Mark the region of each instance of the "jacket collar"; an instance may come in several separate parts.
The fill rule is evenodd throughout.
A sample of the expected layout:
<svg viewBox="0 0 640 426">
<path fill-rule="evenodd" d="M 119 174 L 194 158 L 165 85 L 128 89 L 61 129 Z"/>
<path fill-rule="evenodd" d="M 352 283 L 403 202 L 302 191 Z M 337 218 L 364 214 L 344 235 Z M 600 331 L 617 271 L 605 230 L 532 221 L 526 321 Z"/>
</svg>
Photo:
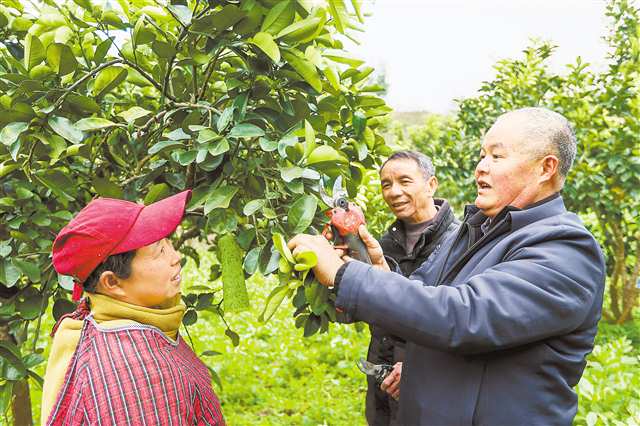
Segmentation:
<svg viewBox="0 0 640 426">
<path fill-rule="evenodd" d="M 443 225 L 446 229 L 454 219 L 452 210 L 447 200 L 443 199 L 434 198 L 434 203 L 438 211 L 431 224 L 427 227 L 423 233 L 424 236 L 435 234 Z M 404 246 L 405 234 L 405 229 L 404 224 L 401 220 L 397 220 L 389 227 L 388 232 L 395 242 L 401 246 Z M 415 247 L 416 247 L 420 244 L 419 240 Z M 414 247 L 414 252 L 416 251 Z"/>
<path fill-rule="evenodd" d="M 556 192 L 550 196 L 527 206 L 522 209 L 509 205 L 504 208 L 492 219 L 492 223 L 490 227 L 506 218 L 511 221 L 511 229 L 517 229 L 539 220 L 567 212 L 566 211 L 563 200 L 560 193 Z M 472 226 L 481 226 L 488 218 L 479 208 L 474 205 L 466 205 L 464 211 L 465 221 Z"/>
</svg>

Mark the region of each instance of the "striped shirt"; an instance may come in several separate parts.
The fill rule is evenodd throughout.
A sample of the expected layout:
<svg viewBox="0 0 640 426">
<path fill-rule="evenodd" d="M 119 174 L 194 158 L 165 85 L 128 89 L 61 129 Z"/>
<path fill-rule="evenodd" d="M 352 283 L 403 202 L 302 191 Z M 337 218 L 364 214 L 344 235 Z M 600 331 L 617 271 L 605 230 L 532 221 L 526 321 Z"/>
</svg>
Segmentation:
<svg viewBox="0 0 640 426">
<path fill-rule="evenodd" d="M 89 315 L 85 320 L 79 343 L 72 359 L 56 403 L 46 424 L 53 425 L 225 425 L 219 402 L 211 386 L 211 377 L 207 367 L 202 363 L 179 335 L 175 342 L 155 327 L 139 324 L 106 329 L 99 326 Z"/>
</svg>

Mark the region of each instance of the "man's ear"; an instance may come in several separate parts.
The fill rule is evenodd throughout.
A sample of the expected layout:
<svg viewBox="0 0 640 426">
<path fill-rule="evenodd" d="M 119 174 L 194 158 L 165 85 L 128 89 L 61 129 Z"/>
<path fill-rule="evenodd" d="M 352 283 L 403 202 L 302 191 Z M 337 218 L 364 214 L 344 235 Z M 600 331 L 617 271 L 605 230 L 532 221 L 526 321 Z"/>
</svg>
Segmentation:
<svg viewBox="0 0 640 426">
<path fill-rule="evenodd" d="M 116 296 L 125 296 L 125 292 L 121 285 L 122 281 L 114 272 L 110 271 L 104 271 L 100 276 L 98 282 L 98 287 L 101 293 L 111 297 Z"/>
<path fill-rule="evenodd" d="M 555 184 L 559 176 L 559 172 L 558 168 L 559 164 L 559 159 L 554 155 L 547 155 L 541 160 L 540 167 L 541 167 L 540 172 L 541 172 L 539 182 L 541 183 L 550 182 Z"/>
<path fill-rule="evenodd" d="M 432 197 L 434 196 L 437 190 L 439 184 L 436 176 L 431 176 L 427 181 L 427 185 L 429 196 Z"/>
</svg>

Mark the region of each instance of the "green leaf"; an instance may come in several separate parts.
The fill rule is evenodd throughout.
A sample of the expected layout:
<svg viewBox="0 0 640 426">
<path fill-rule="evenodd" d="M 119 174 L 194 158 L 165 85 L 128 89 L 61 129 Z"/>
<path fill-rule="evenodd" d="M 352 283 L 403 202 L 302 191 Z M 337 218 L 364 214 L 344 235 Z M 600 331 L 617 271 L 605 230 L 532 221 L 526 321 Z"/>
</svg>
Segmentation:
<svg viewBox="0 0 640 426">
<path fill-rule="evenodd" d="M 275 38 L 278 39 L 282 38 L 288 42 L 301 42 L 313 36 L 321 23 L 322 19 L 318 17 L 307 17 L 307 18 L 293 23 L 279 32 Z"/>
<path fill-rule="evenodd" d="M 292 253 L 288 247 L 287 243 L 283 235 L 279 233 L 275 233 L 272 235 L 272 239 L 274 246 L 278 251 L 283 258 L 284 258 L 290 263 L 294 264 L 296 262 Z"/>
<path fill-rule="evenodd" d="M 316 212 L 317 206 L 317 199 L 310 195 L 303 195 L 294 202 L 289 210 L 288 219 L 288 224 L 292 229 L 292 233 L 296 234 L 305 231 L 312 222 Z"/>
<path fill-rule="evenodd" d="M 96 48 L 93 58 L 94 63 L 97 65 L 101 64 L 104 61 L 105 57 L 109 50 L 112 44 L 112 39 L 108 38 L 101 42 Z"/>
<path fill-rule="evenodd" d="M 58 285 L 68 291 L 72 291 L 74 287 L 74 278 L 69 276 L 58 274 Z"/>
<path fill-rule="evenodd" d="M 267 322 L 273 316 L 284 299 L 289 292 L 288 284 L 283 284 L 273 289 L 267 298 L 264 309 L 259 317 L 259 321 L 263 322 Z"/>
<path fill-rule="evenodd" d="M 239 189 L 239 187 L 232 185 L 224 185 L 226 186 L 219 187 L 212 191 L 207 198 L 204 208 L 204 214 L 206 215 L 213 210 L 218 208 L 222 208 L 224 209 L 228 208 L 231 201 Z"/>
<path fill-rule="evenodd" d="M 94 188 L 99 195 L 104 197 L 120 199 L 123 198 L 123 191 L 121 187 L 107 178 L 93 177 L 92 184 Z"/>
<path fill-rule="evenodd" d="M 246 13 L 234 5 L 226 5 L 220 10 L 209 14 L 201 18 L 194 20 L 190 28 L 190 32 L 199 33 L 211 36 L 215 36 L 220 32 L 234 25 L 244 17 L 246 16 Z"/>
<path fill-rule="evenodd" d="M 69 177 L 60 171 L 58 170 L 44 170 L 33 174 L 39 180 L 56 195 L 63 199 L 70 201 L 74 201 L 74 191 L 76 187 Z"/>
<path fill-rule="evenodd" d="M 25 39 L 24 58 L 25 67 L 29 70 L 40 63 L 45 59 L 46 53 L 45 49 L 38 37 L 30 33 L 28 33 Z"/>
<path fill-rule="evenodd" d="M 323 56 L 336 62 L 345 64 L 350 66 L 356 68 L 363 64 L 364 62 L 363 60 L 355 59 L 348 56 L 348 54 L 341 50 L 335 49 L 325 49 L 323 52 Z"/>
<path fill-rule="evenodd" d="M 190 164 L 195 161 L 198 151 L 196 150 L 189 150 L 178 154 L 178 161 L 180 165 L 185 166 L 189 165 Z"/>
<path fill-rule="evenodd" d="M 266 152 L 270 152 L 275 151 L 278 147 L 278 141 L 273 141 L 268 139 L 264 137 L 259 138 L 259 143 L 262 150 Z"/>
<path fill-rule="evenodd" d="M 289 167 L 280 169 L 281 177 L 285 182 L 290 182 L 295 179 L 298 178 L 302 177 L 304 170 L 303 168 L 296 166 L 293 166 Z"/>
<path fill-rule="evenodd" d="M 188 26 L 191 22 L 192 16 L 192 12 L 190 8 L 186 6 L 182 5 L 173 5 L 171 4 L 166 7 L 179 19 L 177 20 L 185 26 Z"/>
<path fill-rule="evenodd" d="M 186 140 L 191 139 L 191 135 L 185 132 L 184 131 L 180 126 L 169 133 L 165 136 L 172 140 Z"/>
<path fill-rule="evenodd" d="M 54 72 L 61 76 L 63 76 L 72 72 L 77 68 L 77 61 L 70 47 L 64 44 L 58 43 L 54 43 L 49 45 L 46 52 L 46 56 L 47 62 Z"/>
<path fill-rule="evenodd" d="M 75 304 L 68 300 L 64 299 L 59 299 L 55 301 L 52 309 L 52 313 L 55 321 L 58 321 L 63 315 L 74 311 L 76 307 Z"/>
<path fill-rule="evenodd" d="M 295 257 L 295 261 L 294 269 L 297 271 L 306 271 L 311 269 L 317 265 L 317 255 L 312 251 L 307 251 L 299 253 Z"/>
<path fill-rule="evenodd" d="M 189 326 L 195 324 L 197 321 L 198 316 L 196 311 L 192 309 L 188 309 L 185 313 L 185 314 L 182 321 L 185 326 Z"/>
<path fill-rule="evenodd" d="M 321 323 L 320 317 L 316 315 L 312 314 L 307 318 L 304 329 L 304 334 L 303 332 L 304 337 L 309 337 L 313 335 L 320 329 Z"/>
<path fill-rule="evenodd" d="M 279 1 L 274 7 L 273 6 L 267 14 L 261 26 L 261 32 L 267 32 L 274 35 L 278 33 L 293 22 L 295 15 L 295 8 L 291 0 Z"/>
<path fill-rule="evenodd" d="M 240 137 L 247 138 L 264 136 L 265 133 L 263 129 L 253 124 L 249 123 L 240 123 L 231 129 L 228 135 L 230 137 Z"/>
<path fill-rule="evenodd" d="M 152 44 L 152 49 L 160 58 L 165 59 L 169 59 L 175 55 L 176 55 L 176 50 L 174 46 L 169 43 L 164 42 L 159 40 L 155 40 Z"/>
<path fill-rule="evenodd" d="M 27 291 L 23 291 L 18 297 L 16 305 L 16 309 L 19 313 L 21 317 L 27 320 L 32 320 L 41 315 L 41 308 L 46 307 L 46 302 L 43 307 L 43 297 L 31 286 Z"/>
<path fill-rule="evenodd" d="M 230 329 L 226 329 L 225 331 L 225 335 L 230 338 L 234 347 L 237 347 L 239 344 L 240 337 L 239 336 L 237 333 Z"/>
<path fill-rule="evenodd" d="M 249 251 L 245 257 L 243 264 L 243 268 L 248 275 L 253 275 L 257 271 L 258 267 L 258 263 L 260 252 L 260 247 L 255 247 Z"/>
<path fill-rule="evenodd" d="M 145 16 L 140 16 L 135 24 L 133 33 L 131 38 L 134 45 L 135 46 L 147 44 L 155 40 L 155 34 L 150 30 L 145 27 Z"/>
<path fill-rule="evenodd" d="M 225 109 L 220 115 L 220 116 L 217 121 L 216 125 L 218 132 L 222 132 L 229 124 L 233 116 L 233 112 L 234 110 L 233 106 L 232 106 L 225 108 Z"/>
<path fill-rule="evenodd" d="M 308 157 L 311 152 L 315 149 L 316 145 L 316 137 L 314 129 L 309 121 L 305 120 L 305 142 L 304 157 Z"/>
<path fill-rule="evenodd" d="M 79 112 L 95 113 L 100 111 L 100 106 L 92 99 L 86 96 L 79 95 L 72 93 L 65 98 L 65 104 L 68 104 L 72 109 L 79 110 Z"/>
<path fill-rule="evenodd" d="M 341 33 L 344 34 L 347 25 L 349 20 L 349 16 L 347 12 L 346 7 L 343 0 L 327 0 L 330 12 L 334 19 L 336 29 Z"/>
<path fill-rule="evenodd" d="M 100 97 L 113 89 L 126 80 L 128 72 L 126 68 L 118 66 L 111 66 L 99 72 L 94 82 L 93 89 L 93 96 Z"/>
<path fill-rule="evenodd" d="M 12 251 L 12 247 L 10 246 L 8 241 L 0 241 L 0 258 L 4 258 L 8 256 Z"/>
<path fill-rule="evenodd" d="M 15 122 L 7 125 L 0 131 L 0 140 L 4 145 L 9 146 L 15 142 L 19 137 L 21 133 L 25 131 L 28 127 L 28 123 L 19 122 Z"/>
<path fill-rule="evenodd" d="M 243 269 L 243 254 L 241 249 L 237 243 L 233 234 L 227 234 L 218 239 L 218 257 L 220 260 L 222 273 L 221 277 L 223 284 L 224 308 L 226 312 L 237 312 L 247 310 L 250 306 Z"/>
<path fill-rule="evenodd" d="M 117 124 L 109 120 L 103 118 L 95 117 L 91 117 L 82 119 L 75 123 L 75 127 L 79 130 L 84 131 L 89 131 L 98 130 L 114 126 Z"/>
<path fill-rule="evenodd" d="M 287 52 L 283 52 L 283 57 L 293 68 L 296 72 L 302 76 L 304 80 L 312 86 L 316 91 L 321 92 L 322 90 L 322 82 L 315 66 L 305 58 L 299 56 L 295 54 Z"/>
<path fill-rule="evenodd" d="M 22 360 L 19 350 L 13 343 L 6 341 L 0 341 L 0 357 L 4 358 L 6 362 L 8 362 L 10 366 L 14 368 L 17 374 L 13 377 L 10 378 L 10 380 L 19 380 L 27 375 L 27 370 Z"/>
<path fill-rule="evenodd" d="M 0 260 L 0 283 L 5 285 L 7 287 L 13 287 L 20 277 L 21 273 L 8 259 Z"/>
<path fill-rule="evenodd" d="M 78 144 L 81 143 L 84 135 L 83 132 L 77 129 L 66 117 L 54 116 L 48 119 L 48 123 L 50 126 L 56 133 L 74 144 Z"/>
<path fill-rule="evenodd" d="M 171 148 L 178 147 L 182 147 L 183 143 L 179 141 L 171 140 L 164 140 L 159 142 L 158 142 L 151 147 L 148 152 L 150 154 L 155 154 L 161 151 L 166 148 L 173 147 Z"/>
<path fill-rule="evenodd" d="M 311 152 L 307 159 L 307 164 L 310 165 L 323 162 L 344 163 L 348 163 L 348 159 L 343 155 L 333 148 L 327 145 L 320 145 Z"/>
<path fill-rule="evenodd" d="M 280 61 L 280 51 L 271 34 L 264 32 L 259 32 L 252 38 L 250 42 L 258 47 L 268 56 L 276 63 Z"/>
<path fill-rule="evenodd" d="M 152 112 L 138 106 L 134 106 L 117 114 L 117 115 L 123 118 L 127 123 L 131 123 L 138 119 L 149 115 Z"/>
<path fill-rule="evenodd" d="M 257 199 L 251 201 L 246 204 L 245 205 L 243 209 L 243 214 L 246 216 L 250 216 L 257 212 L 258 211 L 265 205 L 266 201 L 267 200 L 261 199 Z"/>
<path fill-rule="evenodd" d="M 353 126 L 356 137 L 360 137 L 363 133 L 366 126 L 366 123 L 367 119 L 365 115 L 361 110 L 357 110 L 353 115 Z"/>
<path fill-rule="evenodd" d="M 229 151 L 230 147 L 227 138 L 223 138 L 219 140 L 209 144 L 208 151 L 212 156 L 217 156 L 226 152 Z"/>
<path fill-rule="evenodd" d="M 148 205 L 167 197 L 170 193 L 170 187 L 165 183 L 160 183 L 152 186 L 149 190 L 143 201 L 145 205 Z"/>
<path fill-rule="evenodd" d="M 361 11 L 360 0 L 351 0 L 352 5 L 356 13 L 357 18 L 360 23 L 364 23 L 364 19 L 363 15 Z"/>
<path fill-rule="evenodd" d="M 40 273 L 40 269 L 38 265 L 34 263 L 26 261 L 16 258 L 12 260 L 13 264 L 27 276 L 32 283 L 36 283 L 40 282 L 41 278 Z"/>
<path fill-rule="evenodd" d="M 340 90 L 340 78 L 334 66 L 330 64 L 327 64 L 324 69 L 323 72 L 325 76 L 335 91 L 336 90 Z"/>
</svg>

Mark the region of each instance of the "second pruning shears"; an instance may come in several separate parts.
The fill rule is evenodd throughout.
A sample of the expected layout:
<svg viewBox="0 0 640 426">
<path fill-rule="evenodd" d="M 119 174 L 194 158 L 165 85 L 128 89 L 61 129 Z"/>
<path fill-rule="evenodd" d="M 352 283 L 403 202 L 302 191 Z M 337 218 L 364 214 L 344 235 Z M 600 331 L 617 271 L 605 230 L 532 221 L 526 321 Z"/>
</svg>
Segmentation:
<svg viewBox="0 0 640 426">
<path fill-rule="evenodd" d="M 331 209 L 325 213 L 331 219 L 323 231 L 324 236 L 330 229 L 333 236 L 333 241 L 335 245 L 346 245 L 348 249 L 348 255 L 353 258 L 360 261 L 371 264 L 371 261 L 366 247 L 359 235 L 358 227 L 366 223 L 363 212 L 356 204 L 349 202 L 347 193 L 342 184 L 342 176 L 338 176 L 334 182 L 332 196 L 327 195 L 324 189 L 322 182 L 320 182 L 320 194 L 324 203 L 328 205 Z"/>
<path fill-rule="evenodd" d="M 390 364 L 374 364 L 360 357 L 360 360 L 356 363 L 361 372 L 365 374 L 374 378 L 377 385 L 380 386 L 384 380 L 392 371 L 394 366 Z"/>
</svg>

